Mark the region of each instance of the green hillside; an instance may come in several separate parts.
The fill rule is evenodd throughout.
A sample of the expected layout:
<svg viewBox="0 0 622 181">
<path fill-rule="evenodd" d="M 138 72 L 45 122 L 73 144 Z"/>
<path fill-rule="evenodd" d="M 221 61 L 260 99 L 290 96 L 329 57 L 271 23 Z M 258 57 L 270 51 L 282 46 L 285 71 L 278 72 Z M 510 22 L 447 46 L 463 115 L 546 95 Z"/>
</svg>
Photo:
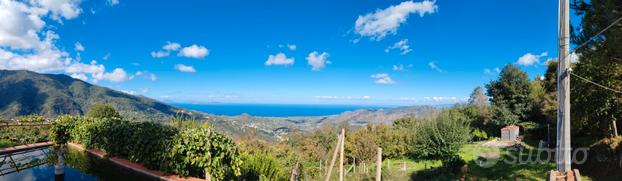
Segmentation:
<svg viewBox="0 0 622 181">
<path fill-rule="evenodd" d="M 110 104 L 124 117 L 140 121 L 145 120 L 160 122 L 166 121 L 177 112 L 180 108 L 174 107 L 143 96 L 136 96 L 117 91 L 111 89 L 90 84 L 86 82 L 72 78 L 63 74 L 39 74 L 34 72 L 21 70 L 17 71 L 7 70 L 0 70 L 0 118 L 4 119 L 8 119 L 23 115 L 37 114 L 50 118 L 65 114 L 81 115 L 87 112 L 92 105 L 99 103 Z"/>
</svg>

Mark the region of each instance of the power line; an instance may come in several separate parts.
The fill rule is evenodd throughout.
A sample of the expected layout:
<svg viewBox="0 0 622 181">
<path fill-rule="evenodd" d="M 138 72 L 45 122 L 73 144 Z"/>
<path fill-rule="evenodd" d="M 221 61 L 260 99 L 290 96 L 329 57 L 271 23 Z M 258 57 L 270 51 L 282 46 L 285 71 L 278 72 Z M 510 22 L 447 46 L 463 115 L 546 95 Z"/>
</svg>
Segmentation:
<svg viewBox="0 0 622 181">
<path fill-rule="evenodd" d="M 620 17 L 605 28 L 600 31 L 595 35 L 591 37 L 586 41 L 581 44 L 570 51 L 562 57 L 559 58 L 563 58 L 559 60 L 562 60 L 566 58 L 568 56 L 574 53 L 579 49 L 587 45 L 592 42 L 595 38 L 601 35 L 609 29 L 621 21 L 622 21 L 622 17 Z"/>
<path fill-rule="evenodd" d="M 568 71 L 570 74 L 587 82 L 602 88 L 612 91 L 617 93 L 622 94 L 622 91 L 611 88 L 597 83 L 592 81 L 588 79 L 573 73 L 572 71 Z"/>
</svg>

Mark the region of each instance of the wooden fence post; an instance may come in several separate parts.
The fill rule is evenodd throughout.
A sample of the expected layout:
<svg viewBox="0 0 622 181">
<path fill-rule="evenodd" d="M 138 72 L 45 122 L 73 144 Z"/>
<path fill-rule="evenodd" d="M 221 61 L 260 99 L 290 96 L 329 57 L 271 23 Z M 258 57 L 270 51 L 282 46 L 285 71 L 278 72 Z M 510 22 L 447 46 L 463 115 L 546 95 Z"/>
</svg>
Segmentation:
<svg viewBox="0 0 622 181">
<path fill-rule="evenodd" d="M 338 138 L 337 144 L 333 153 L 333 156 L 331 160 L 330 166 L 328 167 L 328 171 L 326 177 L 325 176 L 325 181 L 329 181 L 330 177 L 332 173 L 332 169 L 334 166 L 336 160 L 337 154 L 340 148 L 340 144 L 342 144 L 343 140 L 341 135 L 339 135 Z"/>
<path fill-rule="evenodd" d="M 382 157 L 382 148 L 378 147 L 377 150 L 377 155 L 376 172 L 376 181 L 381 181 L 381 173 Z"/>
<path fill-rule="evenodd" d="M 341 131 L 341 138 L 342 142 L 339 149 L 340 149 L 340 168 L 339 166 L 340 171 L 339 172 L 340 176 L 339 177 L 339 181 L 343 181 L 344 179 L 344 154 L 345 132 L 345 128 L 342 128 Z"/>
<path fill-rule="evenodd" d="M 295 165 L 293 169 L 292 170 L 291 174 L 290 181 L 297 181 L 298 179 L 298 172 L 300 164 L 300 162 L 301 161 L 297 160 Z"/>
</svg>

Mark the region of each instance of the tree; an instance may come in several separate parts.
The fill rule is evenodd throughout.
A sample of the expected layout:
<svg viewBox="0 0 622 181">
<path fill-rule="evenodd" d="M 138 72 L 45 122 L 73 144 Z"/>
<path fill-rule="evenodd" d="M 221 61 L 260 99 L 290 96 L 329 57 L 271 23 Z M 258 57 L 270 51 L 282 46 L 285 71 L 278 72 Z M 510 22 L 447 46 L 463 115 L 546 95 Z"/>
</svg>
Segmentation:
<svg viewBox="0 0 622 181">
<path fill-rule="evenodd" d="M 441 160 L 446 163 L 457 157 L 459 150 L 470 138 L 470 127 L 468 123 L 468 118 L 459 111 L 457 110 L 449 110 L 443 112 L 435 120 L 423 121 L 417 125 L 417 132 L 414 138 L 414 143 L 411 150 L 410 149 L 412 156 L 419 159 L 436 160 Z"/>
<path fill-rule="evenodd" d="M 502 70 L 498 79 L 492 81 L 486 85 L 488 96 L 492 97 L 491 101 L 493 105 L 497 107 L 505 105 L 508 111 L 520 119 L 525 120 L 527 117 L 532 105 L 532 101 L 530 97 L 531 91 L 530 83 L 526 73 L 517 67 L 511 64 L 507 64 Z"/>
<path fill-rule="evenodd" d="M 470 96 L 468 102 L 469 105 L 480 107 L 484 107 L 488 105 L 488 98 L 485 94 L 484 91 L 481 86 L 477 86 L 473 91 Z"/>
<path fill-rule="evenodd" d="M 576 1 L 572 5 L 578 15 L 582 15 L 582 19 L 581 23 L 577 29 L 581 31 L 573 31 L 572 38 L 572 43 L 577 44 L 589 43 L 584 47 L 576 50 L 576 52 L 580 59 L 573 68 L 573 73 L 579 75 L 604 86 L 617 90 L 622 90 L 622 51 L 619 50 L 622 45 L 622 30 L 619 23 L 609 29 L 599 36 L 592 39 L 591 38 L 607 27 L 620 17 L 620 12 L 622 12 L 622 3 L 618 0 L 607 0 L 595 1 Z M 571 82 L 571 103 L 572 107 L 571 116 L 574 136 L 590 140 L 584 144 L 588 144 L 598 139 L 609 136 L 611 133 L 609 128 L 612 122 L 618 120 L 622 120 L 622 95 L 613 91 L 601 88 L 576 77 L 572 77 Z M 622 121 L 616 121 L 619 128 Z"/>
<path fill-rule="evenodd" d="M 117 111 L 112 106 L 105 104 L 94 104 L 96 105 L 92 105 L 90 109 L 86 115 L 87 117 L 96 118 L 121 118 L 121 117 Z"/>
</svg>

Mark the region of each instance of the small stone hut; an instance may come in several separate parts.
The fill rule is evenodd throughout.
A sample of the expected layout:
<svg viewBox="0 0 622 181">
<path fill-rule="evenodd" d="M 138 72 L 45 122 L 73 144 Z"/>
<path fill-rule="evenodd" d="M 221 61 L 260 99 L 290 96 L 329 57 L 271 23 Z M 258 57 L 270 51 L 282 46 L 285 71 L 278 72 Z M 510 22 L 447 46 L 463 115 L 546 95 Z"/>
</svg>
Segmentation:
<svg viewBox="0 0 622 181">
<path fill-rule="evenodd" d="M 501 140 L 504 141 L 515 141 L 518 139 L 519 135 L 519 127 L 515 125 L 508 125 L 510 126 L 503 127 L 501 130 Z"/>
</svg>

